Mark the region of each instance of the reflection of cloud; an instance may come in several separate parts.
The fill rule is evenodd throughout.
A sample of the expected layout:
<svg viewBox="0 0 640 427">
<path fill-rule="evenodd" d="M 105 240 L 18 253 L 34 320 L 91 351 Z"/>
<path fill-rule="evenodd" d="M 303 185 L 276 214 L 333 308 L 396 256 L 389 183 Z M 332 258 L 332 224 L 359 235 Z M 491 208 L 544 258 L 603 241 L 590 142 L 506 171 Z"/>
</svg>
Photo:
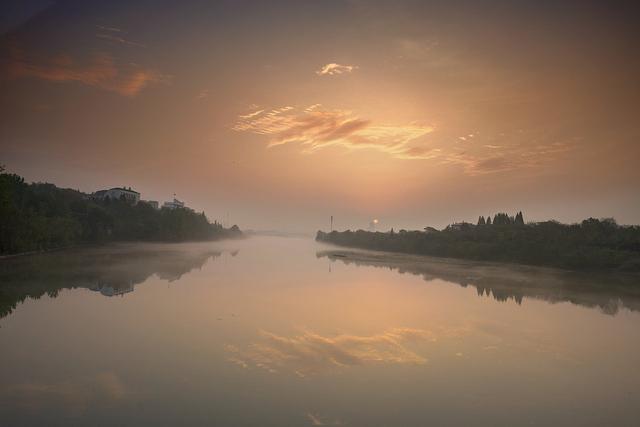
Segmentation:
<svg viewBox="0 0 640 427">
<path fill-rule="evenodd" d="M 12 407 L 23 408 L 27 410 L 36 410 L 49 405 L 62 406 L 70 412 L 75 413 L 81 412 L 88 406 L 99 402 L 103 403 L 121 400 L 127 395 L 127 389 L 118 376 L 112 372 L 104 372 L 91 377 L 85 377 L 77 379 L 51 383 L 24 383 L 6 386 L 0 390 L 0 397 L 4 402 L 8 402 Z"/>
<path fill-rule="evenodd" d="M 319 419 L 319 417 L 313 414 L 309 413 L 307 413 L 307 416 L 311 422 L 313 426 L 321 426 L 325 424 Z"/>
<path fill-rule="evenodd" d="M 167 81 L 167 77 L 156 71 L 144 69 L 132 64 L 122 67 L 117 66 L 112 56 L 108 54 L 102 53 L 94 56 L 89 64 L 84 65 L 78 63 L 68 55 L 60 55 L 44 63 L 40 63 L 25 58 L 21 55 L 14 55 L 8 66 L 9 76 L 14 78 L 29 77 L 56 82 L 68 82 L 73 81 L 107 90 L 116 92 L 125 96 L 135 96 L 148 85 Z"/>
<path fill-rule="evenodd" d="M 337 420 L 331 422 L 325 421 L 323 421 L 323 420 L 319 415 L 311 413 L 306 413 L 307 417 L 313 426 L 324 426 L 331 425 L 338 426 L 343 425 L 341 421 Z"/>
<path fill-rule="evenodd" d="M 226 346 L 230 361 L 246 368 L 252 366 L 274 373 L 287 370 L 303 377 L 321 372 L 349 367 L 379 364 L 414 364 L 418 365 L 426 363 L 427 359 L 407 348 L 406 344 L 424 341 L 434 341 L 439 337 L 435 332 L 417 329 L 396 328 L 387 330 L 380 334 L 368 336 L 342 335 L 327 337 L 308 331 L 290 338 L 280 336 L 267 332 L 263 332 L 261 342 L 252 344 L 245 351 L 231 345 Z M 450 330 L 441 335 L 456 334 Z"/>
<path fill-rule="evenodd" d="M 359 67 L 352 65 L 343 65 L 335 63 L 329 63 L 321 67 L 321 69 L 316 71 L 316 75 L 337 75 L 341 74 L 350 73 Z"/>
<path fill-rule="evenodd" d="M 354 116 L 351 112 L 343 110 L 326 110 L 315 104 L 300 112 L 289 106 L 271 110 L 260 110 L 239 116 L 237 123 L 233 126 L 233 130 L 268 135 L 271 139 L 269 147 L 297 142 L 307 147 L 307 152 L 330 146 L 340 146 L 349 149 L 369 148 L 378 150 L 399 158 L 423 159 L 433 157 L 436 152 L 416 140 L 433 131 L 433 127 L 415 124 L 403 125 L 393 125 L 373 124 L 371 121 Z"/>
</svg>

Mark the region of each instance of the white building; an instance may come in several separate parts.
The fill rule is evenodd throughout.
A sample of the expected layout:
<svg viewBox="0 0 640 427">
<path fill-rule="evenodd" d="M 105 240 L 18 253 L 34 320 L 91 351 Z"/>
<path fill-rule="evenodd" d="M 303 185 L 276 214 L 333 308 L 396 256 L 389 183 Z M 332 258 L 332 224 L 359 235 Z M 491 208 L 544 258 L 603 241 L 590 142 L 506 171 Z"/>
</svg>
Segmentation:
<svg viewBox="0 0 640 427">
<path fill-rule="evenodd" d="M 170 209 L 185 208 L 185 203 L 174 198 L 173 201 L 169 201 L 165 202 L 162 206 L 162 208 Z"/>
<path fill-rule="evenodd" d="M 126 188 L 122 187 L 116 187 L 106 190 L 101 190 L 93 193 L 93 198 L 100 200 L 104 200 L 108 198 L 112 200 L 120 200 L 122 199 L 135 205 L 140 201 L 140 193 L 137 192 L 130 187 Z"/>
</svg>

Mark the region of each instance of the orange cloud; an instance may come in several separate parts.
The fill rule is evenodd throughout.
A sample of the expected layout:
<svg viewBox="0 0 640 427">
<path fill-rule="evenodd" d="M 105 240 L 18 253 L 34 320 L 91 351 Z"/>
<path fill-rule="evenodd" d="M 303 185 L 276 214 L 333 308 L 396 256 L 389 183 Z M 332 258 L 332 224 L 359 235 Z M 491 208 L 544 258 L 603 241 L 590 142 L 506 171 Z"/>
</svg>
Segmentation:
<svg viewBox="0 0 640 427">
<path fill-rule="evenodd" d="M 373 149 L 387 153 L 397 158 L 432 158 L 434 151 L 418 139 L 433 131 L 433 127 L 415 124 L 401 125 L 374 124 L 369 120 L 356 117 L 351 112 L 343 110 L 326 110 L 315 104 L 300 112 L 289 106 L 268 111 L 260 110 L 239 116 L 232 130 L 270 136 L 269 147 L 292 143 L 298 143 L 306 147 L 306 153 L 330 146 L 339 146 L 349 149 Z"/>
<path fill-rule="evenodd" d="M 460 165 L 465 174 L 475 176 L 531 168 L 541 168 L 575 148 L 576 140 L 558 141 L 545 141 L 546 137 L 538 130 L 519 130 L 515 132 L 489 134 L 468 133 L 463 136 L 454 136 L 445 129 L 438 133 L 433 126 L 414 124 L 403 125 L 377 124 L 370 120 L 358 117 L 349 111 L 324 109 L 319 103 L 300 110 L 290 106 L 270 110 L 260 109 L 240 116 L 232 129 L 241 132 L 249 132 L 269 137 L 268 147 L 296 143 L 304 147 L 303 152 L 310 153 L 326 147 L 337 146 L 350 150 L 371 149 L 385 153 L 396 159 L 434 160 L 444 165 Z M 530 145 L 532 140 L 538 141 L 537 145 Z M 428 140 L 424 137 L 429 134 Z"/>
<path fill-rule="evenodd" d="M 98 87 L 105 90 L 113 91 L 125 96 L 135 96 L 149 85 L 167 81 L 167 77 L 156 71 L 144 69 L 132 64 L 119 68 L 112 57 L 108 54 L 95 54 L 90 63 L 86 65 L 79 64 L 67 55 L 60 55 L 43 64 L 38 63 L 24 59 L 21 55 L 17 55 L 8 63 L 8 75 L 12 78 L 21 78 L 28 77 L 57 82 L 78 82 L 89 86 Z"/>
<path fill-rule="evenodd" d="M 316 71 L 316 74 L 321 76 L 324 75 L 337 75 L 341 74 L 350 73 L 359 67 L 352 65 L 343 65 L 335 63 L 330 63 L 325 65 L 321 69 Z"/>
<path fill-rule="evenodd" d="M 474 176 L 516 170 L 520 170 L 524 168 L 537 168 L 554 160 L 573 149 L 575 145 L 574 141 L 541 144 L 531 147 L 527 145 L 502 145 L 484 144 L 480 150 L 472 151 L 453 151 L 445 153 L 441 157 L 443 163 L 462 165 L 466 174 Z"/>
</svg>

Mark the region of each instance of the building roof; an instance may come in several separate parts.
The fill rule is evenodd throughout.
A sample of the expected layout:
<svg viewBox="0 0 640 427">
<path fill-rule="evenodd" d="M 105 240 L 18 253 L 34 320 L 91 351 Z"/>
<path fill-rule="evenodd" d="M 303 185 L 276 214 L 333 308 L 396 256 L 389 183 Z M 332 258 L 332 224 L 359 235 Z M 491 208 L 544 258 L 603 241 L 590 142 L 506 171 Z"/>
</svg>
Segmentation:
<svg viewBox="0 0 640 427">
<path fill-rule="evenodd" d="M 136 191 L 129 188 L 129 189 L 121 187 L 115 187 L 110 189 L 111 190 L 118 190 L 122 191 L 131 192 L 139 195 L 140 193 Z"/>
</svg>

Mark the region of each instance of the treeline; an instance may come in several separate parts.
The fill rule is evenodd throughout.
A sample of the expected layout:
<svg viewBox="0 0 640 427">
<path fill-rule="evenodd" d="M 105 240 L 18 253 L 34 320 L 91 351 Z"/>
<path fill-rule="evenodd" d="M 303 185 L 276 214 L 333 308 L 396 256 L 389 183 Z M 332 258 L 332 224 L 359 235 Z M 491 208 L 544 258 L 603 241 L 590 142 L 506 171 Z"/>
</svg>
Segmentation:
<svg viewBox="0 0 640 427">
<path fill-rule="evenodd" d="M 495 214 L 492 223 L 491 216 L 487 216 L 486 221 L 484 216 L 480 216 L 478 220 L 477 225 L 514 225 L 524 225 L 524 220 L 522 212 L 518 212 L 515 216 L 510 216 L 505 213 L 499 213 Z"/>
<path fill-rule="evenodd" d="M 185 209 L 164 209 L 158 210 L 143 202 L 134 205 L 122 200 L 110 200 L 100 201 L 92 200 L 84 193 L 75 190 L 59 188 L 52 184 L 34 183 L 28 184 L 19 175 L 6 173 L 0 170 L 0 254 L 10 254 L 50 249 L 85 243 L 98 243 L 112 241 L 166 241 L 173 242 L 193 240 L 210 240 L 231 237 L 238 237 L 243 235 L 236 225 L 226 230 L 218 222 L 210 223 L 204 214 Z"/>
<path fill-rule="evenodd" d="M 468 223 L 453 224 L 441 231 L 427 226 L 424 231 L 412 231 L 368 232 L 363 230 L 326 233 L 319 231 L 315 240 L 351 247 L 443 257 L 549 266 L 575 270 L 596 269 L 618 269 L 628 271 L 640 271 L 640 226 L 620 226 L 612 219 L 587 219 L 578 224 L 564 224 L 554 221 L 541 222 L 525 224 L 521 213 L 513 217 L 500 213 L 490 222 L 481 217 L 476 225 Z"/>
</svg>

